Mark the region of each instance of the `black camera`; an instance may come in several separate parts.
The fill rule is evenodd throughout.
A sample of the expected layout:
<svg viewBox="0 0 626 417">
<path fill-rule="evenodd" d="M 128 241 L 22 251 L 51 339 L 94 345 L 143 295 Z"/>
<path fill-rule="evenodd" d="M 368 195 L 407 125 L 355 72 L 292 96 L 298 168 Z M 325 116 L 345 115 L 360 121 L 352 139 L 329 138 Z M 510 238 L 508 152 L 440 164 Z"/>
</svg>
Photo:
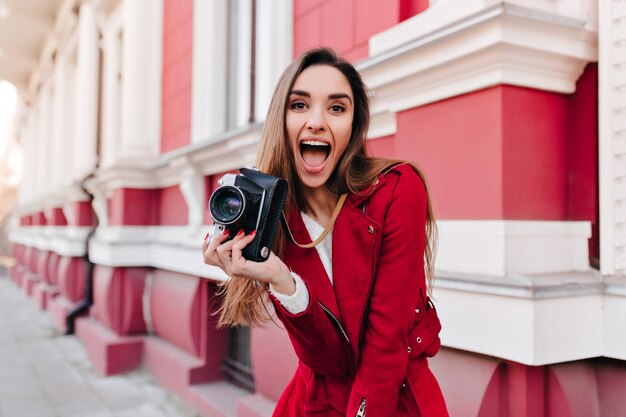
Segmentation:
<svg viewBox="0 0 626 417">
<path fill-rule="evenodd" d="M 243 255 L 246 259 L 258 262 L 266 261 L 269 256 L 285 201 L 288 188 L 287 183 L 284 179 L 275 177 L 261 172 L 255 169 L 241 168 L 238 174 L 226 174 L 219 181 L 219 186 L 212 194 L 209 201 L 209 211 L 214 220 L 214 235 L 228 230 L 230 240 L 242 229 L 247 234 L 256 229 L 255 239 L 243 249 Z"/>
</svg>

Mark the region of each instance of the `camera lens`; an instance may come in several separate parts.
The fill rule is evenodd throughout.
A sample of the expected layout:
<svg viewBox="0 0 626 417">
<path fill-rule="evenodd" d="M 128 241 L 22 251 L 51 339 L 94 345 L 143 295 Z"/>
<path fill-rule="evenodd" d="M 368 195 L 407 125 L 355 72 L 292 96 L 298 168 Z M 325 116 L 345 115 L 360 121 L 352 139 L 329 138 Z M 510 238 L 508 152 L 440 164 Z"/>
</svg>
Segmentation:
<svg viewBox="0 0 626 417">
<path fill-rule="evenodd" d="M 240 191 L 233 187 L 226 186 L 219 189 L 215 192 L 211 198 L 210 205 L 211 214 L 215 220 L 221 223 L 226 224 L 233 222 L 241 215 L 244 207 L 244 201 Z"/>
</svg>

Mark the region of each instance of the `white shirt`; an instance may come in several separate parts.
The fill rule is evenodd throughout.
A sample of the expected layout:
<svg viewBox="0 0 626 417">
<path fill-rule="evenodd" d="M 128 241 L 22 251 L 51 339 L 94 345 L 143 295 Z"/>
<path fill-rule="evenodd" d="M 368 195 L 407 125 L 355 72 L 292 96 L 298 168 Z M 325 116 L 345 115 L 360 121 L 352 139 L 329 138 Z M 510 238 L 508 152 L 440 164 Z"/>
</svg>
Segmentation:
<svg viewBox="0 0 626 417">
<path fill-rule="evenodd" d="M 291 273 L 296 285 L 296 289 L 293 295 L 286 295 L 276 291 L 270 286 L 270 291 L 287 311 L 293 314 L 297 314 L 307 309 L 310 300 L 308 289 L 302 280 L 295 272 Z M 333 285 L 332 266 L 332 229 L 327 235 L 315 248 L 316 249 L 331 283 Z M 301 212 L 302 219 L 312 241 L 318 238 L 324 232 L 325 228 L 303 212 Z"/>
</svg>

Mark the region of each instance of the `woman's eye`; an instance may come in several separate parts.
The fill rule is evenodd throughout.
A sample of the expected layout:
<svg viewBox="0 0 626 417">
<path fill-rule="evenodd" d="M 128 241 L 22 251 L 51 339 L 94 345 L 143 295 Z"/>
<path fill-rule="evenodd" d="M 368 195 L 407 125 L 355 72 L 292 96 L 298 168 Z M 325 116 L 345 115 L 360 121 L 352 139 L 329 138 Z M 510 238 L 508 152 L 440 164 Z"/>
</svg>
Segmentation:
<svg viewBox="0 0 626 417">
<path fill-rule="evenodd" d="M 295 102 L 291 104 L 291 108 L 295 110 L 301 110 L 306 108 L 306 105 L 302 102 Z"/>
<path fill-rule="evenodd" d="M 344 112 L 345 110 L 345 108 L 343 106 L 339 105 L 334 105 L 329 109 L 334 112 Z"/>
</svg>

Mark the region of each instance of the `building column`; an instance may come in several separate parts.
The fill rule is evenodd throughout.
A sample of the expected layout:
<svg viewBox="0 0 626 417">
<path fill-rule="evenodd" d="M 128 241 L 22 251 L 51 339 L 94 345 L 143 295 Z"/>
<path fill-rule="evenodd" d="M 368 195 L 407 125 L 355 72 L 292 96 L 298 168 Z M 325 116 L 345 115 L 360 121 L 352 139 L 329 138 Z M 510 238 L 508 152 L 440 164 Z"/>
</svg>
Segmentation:
<svg viewBox="0 0 626 417">
<path fill-rule="evenodd" d="M 121 22 L 115 25 L 112 17 L 108 22 L 103 36 L 104 62 L 104 67 L 103 110 L 102 143 L 101 167 L 108 167 L 114 164 L 116 151 L 119 145 L 120 137 L 120 128 L 121 110 L 120 106 L 121 64 L 121 51 L 122 35 Z M 120 14 L 116 12 L 115 17 Z"/>
<path fill-rule="evenodd" d="M 52 126 L 51 149 L 50 155 L 52 163 L 50 177 L 51 188 L 56 191 L 61 187 L 63 175 L 67 168 L 65 157 L 68 151 L 64 143 L 67 130 L 64 115 L 67 110 L 65 103 L 66 92 L 65 87 L 65 70 L 66 66 L 65 59 L 62 57 L 56 61 L 56 66 L 53 78 L 54 82 L 55 92 L 53 102 L 53 115 Z"/>
<path fill-rule="evenodd" d="M 228 5 L 225 0 L 217 0 L 209 2 L 201 0 L 195 0 L 193 6 L 193 52 L 192 87 L 191 142 L 194 143 L 206 140 L 225 130 L 226 75 L 227 45 L 225 41 L 227 37 L 227 13 Z"/>
<path fill-rule="evenodd" d="M 121 142 L 117 156 L 119 161 L 132 165 L 145 163 L 146 160 L 158 156 L 161 131 L 161 94 L 163 2 L 150 0 L 134 0 L 124 2 L 123 13 L 122 70 L 121 115 Z"/>
<path fill-rule="evenodd" d="M 90 172 L 95 166 L 97 153 L 98 117 L 99 85 L 99 36 L 96 24 L 96 13 L 93 5 L 89 3 L 84 3 L 80 6 L 78 29 L 78 40 L 75 100 L 75 112 L 74 125 L 75 133 L 73 147 L 74 172 L 73 179 L 80 180 Z"/>
</svg>

